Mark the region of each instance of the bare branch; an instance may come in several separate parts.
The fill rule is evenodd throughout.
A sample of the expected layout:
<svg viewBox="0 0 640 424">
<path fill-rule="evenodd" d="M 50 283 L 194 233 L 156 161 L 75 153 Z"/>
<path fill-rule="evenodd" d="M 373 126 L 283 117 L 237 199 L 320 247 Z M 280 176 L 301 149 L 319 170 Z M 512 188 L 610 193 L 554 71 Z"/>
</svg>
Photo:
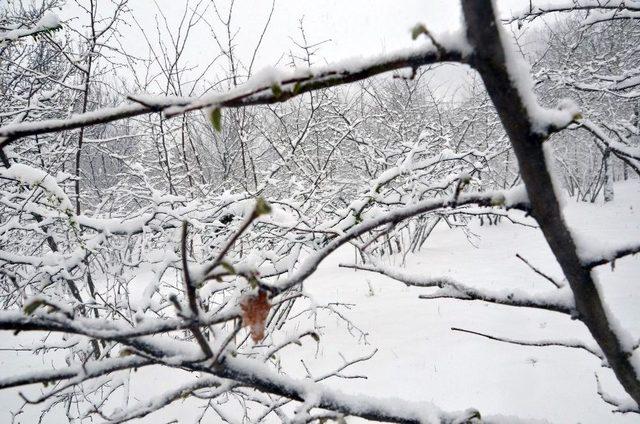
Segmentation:
<svg viewBox="0 0 640 424">
<path fill-rule="evenodd" d="M 532 270 L 537 274 L 541 276 L 558 288 L 562 288 L 562 285 L 556 281 L 551 277 L 544 273 L 540 270 L 532 265 L 532 264 L 519 254 L 517 252 L 516 257 L 519 259 L 523 262 Z"/>
<path fill-rule="evenodd" d="M 600 351 L 593 348 L 580 341 L 573 341 L 565 340 L 553 341 L 549 340 L 533 341 L 519 340 L 511 338 L 495 336 L 475 331 L 460 328 L 452 327 L 451 330 L 480 336 L 488 339 L 515 345 L 539 347 L 561 347 L 578 349 L 586 351 L 601 360 L 605 359 L 603 355 Z"/>
</svg>

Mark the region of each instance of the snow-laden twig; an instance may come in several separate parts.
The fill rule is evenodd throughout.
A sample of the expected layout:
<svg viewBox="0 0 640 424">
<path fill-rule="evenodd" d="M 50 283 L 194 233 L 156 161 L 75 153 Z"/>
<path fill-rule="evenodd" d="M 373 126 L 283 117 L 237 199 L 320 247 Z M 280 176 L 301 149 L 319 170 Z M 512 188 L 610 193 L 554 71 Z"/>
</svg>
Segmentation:
<svg viewBox="0 0 640 424">
<path fill-rule="evenodd" d="M 62 27 L 60 20 L 53 12 L 46 12 L 39 20 L 36 24 L 30 27 L 12 29 L 8 31 L 0 32 L 0 46 L 4 43 L 6 43 L 30 36 L 36 36 L 40 34 L 57 30 Z"/>
<path fill-rule="evenodd" d="M 426 288 L 436 288 L 437 290 L 432 293 L 420 295 L 420 299 L 454 299 L 470 301 L 480 301 L 508 306 L 537 308 L 571 315 L 575 313 L 575 307 L 569 290 L 556 290 L 552 292 L 541 294 L 530 294 L 517 290 L 496 290 L 466 286 L 447 277 L 431 277 L 407 273 L 400 269 L 380 264 L 339 264 L 342 267 L 378 273 L 402 283 L 408 286 Z"/>
<path fill-rule="evenodd" d="M 184 318 L 197 321 L 200 319 L 200 314 L 198 302 L 198 297 L 196 291 L 196 283 L 192 279 L 189 271 L 189 267 L 187 257 L 188 253 L 187 248 L 188 222 L 184 221 L 182 226 L 181 241 L 181 254 L 183 277 L 184 284 L 189 306 L 189 312 L 180 311 Z M 205 360 L 213 356 L 213 352 L 202 332 L 198 325 L 191 325 L 190 330 L 203 352 Z"/>
<path fill-rule="evenodd" d="M 597 373 L 595 373 L 595 376 L 597 388 L 597 394 L 601 397 L 602 401 L 614 407 L 613 412 L 618 413 L 629 413 L 640 414 L 640 409 L 636 403 L 632 399 L 628 398 L 621 399 L 621 398 L 612 395 L 604 391 Z"/>
<path fill-rule="evenodd" d="M 107 417 L 106 422 L 116 424 L 142 418 L 178 400 L 187 398 L 192 395 L 194 391 L 210 388 L 216 388 L 215 392 L 225 393 L 231 390 L 235 385 L 234 383 L 213 377 L 208 376 L 201 377 L 194 381 L 182 385 L 153 398 L 140 403 L 125 410 L 121 410 Z M 209 397 L 215 398 L 214 395 Z"/>
<path fill-rule="evenodd" d="M 603 19 L 610 14 L 616 15 L 628 19 L 630 14 L 640 17 L 640 5 L 637 1 L 619 0 L 556 0 L 552 1 L 544 0 L 533 0 L 528 4 L 510 12 L 510 16 L 504 18 L 503 21 L 507 23 L 523 20 L 528 20 L 530 21 L 543 16 L 555 13 L 598 12 L 606 13 L 606 16 L 598 15 L 590 19 L 589 22 L 593 22 L 598 19 Z"/>
<path fill-rule="evenodd" d="M 628 145 L 615 140 L 607 135 L 604 129 L 592 121 L 587 119 L 579 120 L 580 125 L 594 135 L 597 141 L 612 152 L 616 156 L 636 171 L 637 174 L 640 175 L 640 148 Z"/>
<path fill-rule="evenodd" d="M 461 412 L 446 412 L 431 403 L 415 403 L 394 399 L 372 398 L 368 396 L 349 394 L 306 380 L 296 380 L 274 372 L 262 364 L 243 359 L 227 357 L 219 371 L 221 377 L 232 379 L 255 388 L 302 402 L 312 392 L 315 399 L 315 405 L 320 408 L 377 421 L 404 423 L 426 424 L 437 423 L 441 424 L 466 423 L 479 416 L 477 410 L 469 410 Z M 195 365 L 195 368 L 210 372 L 211 370 L 202 369 L 202 365 Z"/>
<path fill-rule="evenodd" d="M 120 338 L 127 339 L 188 329 L 194 325 L 205 327 L 223 323 L 240 318 L 240 309 L 234 307 L 222 312 L 203 314 L 200 320 L 186 320 L 178 318 L 168 318 L 146 319 L 133 328 L 126 322 L 113 320 L 107 321 L 93 318 L 77 317 L 70 319 L 62 314 L 48 314 L 37 312 L 31 315 L 26 315 L 20 312 L 10 311 L 0 311 L 0 330 L 29 331 L 49 331 L 73 334 L 79 334 L 98 339 L 111 340 Z"/>
<path fill-rule="evenodd" d="M 583 263 L 586 268 L 594 268 L 594 267 L 610 263 L 614 263 L 618 259 L 628 256 L 633 255 L 640 253 L 640 244 L 634 244 L 636 243 L 628 245 L 630 246 L 621 247 L 612 251 L 599 255 L 599 257 L 583 258 Z"/>
</svg>

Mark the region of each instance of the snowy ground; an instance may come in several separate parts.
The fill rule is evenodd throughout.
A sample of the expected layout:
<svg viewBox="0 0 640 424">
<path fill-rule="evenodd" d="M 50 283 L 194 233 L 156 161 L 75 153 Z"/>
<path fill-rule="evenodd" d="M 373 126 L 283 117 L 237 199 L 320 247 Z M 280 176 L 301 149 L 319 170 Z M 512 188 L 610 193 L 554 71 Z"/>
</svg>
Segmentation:
<svg viewBox="0 0 640 424">
<path fill-rule="evenodd" d="M 596 394 L 595 372 L 606 387 L 615 394 L 621 391 L 608 370 L 601 368 L 598 360 L 583 352 L 554 347 L 540 348 L 509 345 L 466 334 L 450 331 L 451 326 L 497 335 L 529 340 L 568 337 L 591 341 L 585 327 L 560 314 L 453 300 L 421 300 L 416 297 L 427 289 L 410 288 L 381 276 L 336 268 L 338 263 L 353 261 L 353 253 L 343 251 L 327 260 L 305 286 L 320 300 L 336 299 L 358 305 L 350 312 L 355 321 L 370 330 L 369 343 L 380 350 L 361 370 L 369 375 L 369 381 L 356 384 L 359 390 L 373 395 L 432 401 L 445 409 L 461 409 L 472 406 L 487 414 L 506 414 L 532 418 L 543 418 L 555 423 L 625 423 L 640 422 L 638 416 L 611 415 L 610 409 Z M 514 254 L 519 253 L 544 271 L 560 280 L 561 272 L 539 230 L 514 225 L 504 221 L 496 227 L 476 224 L 470 228 L 479 237 L 473 239 L 474 247 L 461 231 L 451 231 L 445 226 L 439 226 L 421 254 L 411 259 L 406 267 L 408 271 L 430 276 L 447 276 L 464 283 L 482 286 L 520 288 L 526 290 L 548 289 L 551 284 L 531 271 Z M 617 186 L 617 200 L 612 205 L 567 203 L 565 211 L 569 225 L 595 241 L 640 240 L 640 186 L 634 182 Z M 608 266 L 597 268 L 598 277 L 610 308 L 625 328 L 635 336 L 640 336 L 640 291 L 637 286 L 640 275 L 640 258 L 632 257 L 617 261 L 614 272 Z"/>
<path fill-rule="evenodd" d="M 548 420 L 553 423 L 638 423 L 638 416 L 613 414 L 596 393 L 595 373 L 609 392 L 619 395 L 623 392 L 609 371 L 601 367 L 597 359 L 581 351 L 551 347 L 541 348 L 510 345 L 450 330 L 456 327 L 502 336 L 528 340 L 568 337 L 591 341 L 584 326 L 560 314 L 451 300 L 421 300 L 417 297 L 428 289 L 410 288 L 381 276 L 338 268 L 338 264 L 353 262 L 353 248 L 345 248 L 328 258 L 304 285 L 318 303 L 338 301 L 355 305 L 346 313 L 360 327 L 369 333 L 366 344 L 348 335 L 333 318 L 327 322 L 318 352 L 309 347 L 307 354 L 317 358 L 312 371 L 331 368 L 342 352 L 348 359 L 379 349 L 373 359 L 354 368 L 351 373 L 368 374 L 368 380 L 334 380 L 327 383 L 346 391 L 418 401 L 431 401 L 444 409 L 457 410 L 475 407 L 485 414 L 501 414 Z M 534 291 L 552 288 L 549 283 L 534 273 L 514 256 L 519 253 L 547 273 L 560 279 L 560 270 L 538 230 L 503 222 L 496 226 L 471 225 L 473 245 L 461 230 L 450 230 L 444 225 L 437 227 L 422 253 L 409 259 L 404 268 L 408 271 L 430 276 L 446 276 L 470 285 L 517 288 Z M 640 240 L 640 183 L 630 182 L 616 186 L 616 202 L 607 205 L 567 203 L 565 211 L 569 224 L 595 241 Z M 639 279 L 640 275 L 640 257 L 632 257 L 617 261 L 614 272 L 608 266 L 597 268 L 598 278 L 610 308 L 623 326 L 636 337 L 640 337 Z M 131 388 L 132 397 L 144 396 L 175 384 L 181 376 L 141 369 L 137 385 Z M 155 423 L 172 421 L 185 422 L 196 413 L 188 401 L 148 417 L 144 422 Z M 43 365 L 27 364 L 20 353 L 0 352 L 0 374 Z M 0 423 L 10 422 L 8 410 L 18 402 L 15 393 L 0 393 Z M 2 333 L 0 345 L 7 346 L 9 333 Z M 34 418 L 25 416 L 20 422 L 27 423 Z"/>
</svg>

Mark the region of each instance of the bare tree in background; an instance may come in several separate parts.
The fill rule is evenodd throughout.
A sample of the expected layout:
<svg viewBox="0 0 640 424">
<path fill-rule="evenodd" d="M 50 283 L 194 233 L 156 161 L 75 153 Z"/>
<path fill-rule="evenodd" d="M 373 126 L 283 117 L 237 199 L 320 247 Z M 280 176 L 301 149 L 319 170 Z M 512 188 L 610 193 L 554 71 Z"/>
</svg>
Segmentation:
<svg viewBox="0 0 640 424">
<path fill-rule="evenodd" d="M 411 286 L 438 288 L 426 299 L 447 298 L 545 310 L 567 315 L 583 323 L 599 347 L 563 340 L 538 343 L 583 349 L 606 363 L 630 398 L 620 401 L 600 391 L 604 400 L 626 413 L 640 413 L 640 378 L 633 361 L 639 344 L 626 338 L 607 309 L 591 270 L 640 251 L 640 242 L 589 256 L 582 254 L 563 218 L 547 152 L 551 139 L 580 125 L 596 136 L 606 155 L 614 155 L 630 167 L 637 167 L 637 149 L 624 139 L 614 140 L 568 100 L 549 110 L 538 103 L 528 70 L 497 15 L 492 0 L 461 0 L 466 25 L 457 36 L 439 37 L 420 24 L 412 32 L 429 41 L 412 50 L 336 66 L 308 67 L 252 74 L 253 56 L 247 66 L 235 57 L 231 22 L 233 2 L 227 12 L 213 10 L 227 32 L 225 39 L 213 36 L 231 69 L 226 90 L 197 96 L 182 89 L 180 55 L 191 24 L 201 19 L 200 2 L 187 12 L 170 48 L 161 42 L 153 60 L 162 71 L 162 90 L 156 95 L 130 94 L 130 103 L 97 109 L 89 107 L 99 37 L 115 24 L 126 2 L 116 3 L 105 22 L 98 18 L 95 1 L 89 0 L 90 32 L 82 60 L 70 59 L 59 35 L 44 32 L 47 42 L 40 46 L 62 64 L 41 70 L 2 55 L 2 84 L 15 92 L 30 92 L 19 84 L 22 71 L 76 94 L 82 114 L 40 106 L 32 112 L 32 94 L 15 110 L 4 102 L 0 142 L 2 148 L 0 246 L 1 331 L 52 333 L 35 351 L 69 350 L 66 366 L 1 377 L 0 389 L 40 383 L 46 387 L 23 394 L 24 406 L 39 404 L 44 414 L 60 407 L 70 420 L 130 421 L 188 397 L 203 402 L 202 421 L 209 413 L 231 422 L 218 400 L 231 399 L 249 421 L 260 421 L 268 416 L 294 422 L 339 420 L 348 415 L 379 421 L 410 423 L 498 423 L 502 418 L 482 416 L 478 410 L 446 411 L 435 405 L 366 398 L 330 389 L 319 383 L 329 378 L 354 377 L 344 371 L 374 354 L 346 360 L 323 374 L 309 372 L 306 380 L 292 378 L 278 358 L 282 350 L 304 342 L 321 343 L 318 319 L 335 316 L 358 338 L 367 335 L 342 313 L 342 305 L 315 305 L 300 288 L 327 256 L 343 245 L 355 244 L 365 262 L 345 266 L 380 273 Z M 548 278 L 552 286 L 542 295 L 477 288 L 439 276 L 411 276 L 376 262 L 376 255 L 422 245 L 436 219 L 487 213 L 501 216 L 509 209 L 523 210 L 534 218 L 565 275 L 567 284 Z M 89 131 L 106 124 L 117 126 L 117 139 L 128 138 L 127 125 L 143 130 L 156 147 L 175 143 L 174 155 L 183 163 L 177 182 L 168 147 L 160 153 L 157 171 L 166 172 L 167 191 L 158 191 L 149 172 L 129 158 L 121 158 L 123 185 L 117 190 L 119 208 L 80 208 L 83 148 Z M 241 168 L 237 192 L 205 179 L 204 166 L 195 161 L 198 147 L 185 148 L 199 127 L 185 118 L 188 111 L 203 114 L 223 141 L 239 143 Z M 428 90 L 419 90 L 423 67 L 441 63 L 470 65 L 484 83 L 487 95 L 445 111 Z M 159 396 L 134 404 L 118 404 L 113 393 L 129 391 L 126 372 L 154 366 L 186 372 L 191 380 Z M 628 19 L 637 19 L 638 9 L 618 0 L 602 5 L 579 0 L 556 12 L 590 10 L 590 25 L 615 22 L 622 10 Z M 412 74 L 389 85 L 363 83 L 360 96 L 346 96 L 335 87 L 406 69 Z M 75 153 L 74 168 L 54 175 L 39 148 Z M 367 184 L 347 189 L 348 199 L 320 184 L 326 179 L 334 186 L 344 179 L 345 166 L 352 166 Z M 497 157 L 514 154 L 523 186 L 518 186 L 509 163 L 501 174 L 492 169 Z M 3 49 L 27 49 L 19 37 L 0 36 Z M 550 12 L 532 5 L 518 19 L 533 19 Z M 460 112 L 469 120 L 453 128 L 450 111 Z M 137 304 L 132 304 L 133 281 L 145 287 Z M 615 91 L 622 82 L 604 78 L 602 91 Z M 35 17 L 23 33 L 45 30 Z M 486 175 L 501 190 L 486 190 L 480 176 Z M 67 75 L 81 75 L 81 86 L 70 86 Z M 409 242 L 390 245 L 392 237 L 402 239 L 404 230 Z M 273 165 L 262 176 L 255 164 Z M 435 117 L 427 126 L 419 125 L 424 116 Z M 489 99 L 497 115 L 486 114 Z M 69 182 L 73 182 L 75 197 L 67 195 Z M 273 105 L 260 110 L 246 109 L 257 105 Z M 95 139 L 97 147 L 110 141 Z"/>
</svg>

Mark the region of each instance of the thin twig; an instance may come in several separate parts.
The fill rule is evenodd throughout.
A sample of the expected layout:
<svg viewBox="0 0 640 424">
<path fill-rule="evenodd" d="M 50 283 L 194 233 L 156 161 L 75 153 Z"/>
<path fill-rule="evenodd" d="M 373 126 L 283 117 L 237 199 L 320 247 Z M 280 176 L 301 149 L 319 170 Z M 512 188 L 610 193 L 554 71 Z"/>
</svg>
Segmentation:
<svg viewBox="0 0 640 424">
<path fill-rule="evenodd" d="M 562 288 L 562 285 L 554 280 L 554 279 L 535 267 L 528 261 L 523 257 L 520 254 L 516 253 L 516 257 L 526 264 L 529 268 L 537 274 L 541 276 L 558 288 Z"/>
</svg>

